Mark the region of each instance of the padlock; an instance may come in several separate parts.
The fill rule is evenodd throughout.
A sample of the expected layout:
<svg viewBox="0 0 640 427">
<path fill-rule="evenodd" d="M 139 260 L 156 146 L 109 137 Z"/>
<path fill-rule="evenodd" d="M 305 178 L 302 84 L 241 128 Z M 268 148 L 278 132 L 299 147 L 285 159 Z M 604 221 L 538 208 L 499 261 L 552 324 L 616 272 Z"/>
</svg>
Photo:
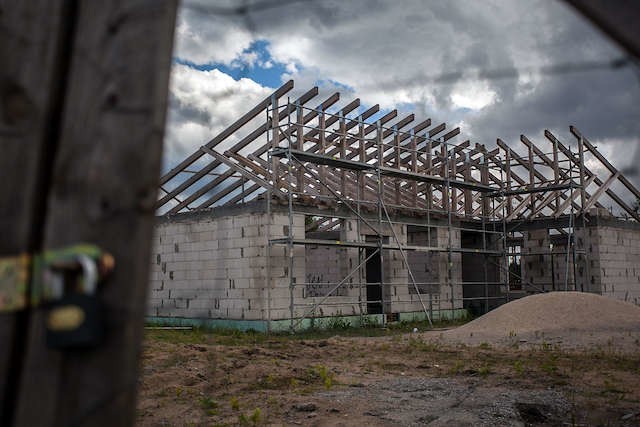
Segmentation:
<svg viewBox="0 0 640 427">
<path fill-rule="evenodd" d="M 58 287 L 63 293 L 58 299 L 51 302 L 46 317 L 46 343 L 49 348 L 56 349 L 90 348 L 99 344 L 104 339 L 104 316 L 102 304 L 96 295 L 98 278 L 98 271 L 95 261 L 85 255 L 79 255 L 76 259 L 82 270 L 82 293 L 75 289 L 71 292 L 65 293 L 63 285 Z M 49 269 L 50 277 L 59 282 L 64 279 L 59 271 L 57 272 L 53 269 Z"/>
</svg>

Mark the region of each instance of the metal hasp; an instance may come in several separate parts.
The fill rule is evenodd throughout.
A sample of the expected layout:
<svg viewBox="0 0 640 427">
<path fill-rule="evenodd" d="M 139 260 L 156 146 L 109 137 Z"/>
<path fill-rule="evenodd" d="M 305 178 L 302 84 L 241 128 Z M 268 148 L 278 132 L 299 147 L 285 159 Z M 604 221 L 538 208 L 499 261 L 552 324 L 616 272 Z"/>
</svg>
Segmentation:
<svg viewBox="0 0 640 427">
<path fill-rule="evenodd" d="M 79 281 L 75 286 L 87 289 L 91 282 L 96 284 L 114 269 L 115 261 L 110 254 L 91 244 L 78 244 L 64 248 L 51 250 L 35 255 L 26 254 L 12 257 L 0 258 L 0 312 L 10 312 L 19 311 L 31 307 L 36 307 L 44 303 L 60 298 L 64 290 L 64 279 L 61 270 L 82 270 L 83 274 L 78 275 Z M 94 271 L 95 277 L 84 273 Z"/>
</svg>

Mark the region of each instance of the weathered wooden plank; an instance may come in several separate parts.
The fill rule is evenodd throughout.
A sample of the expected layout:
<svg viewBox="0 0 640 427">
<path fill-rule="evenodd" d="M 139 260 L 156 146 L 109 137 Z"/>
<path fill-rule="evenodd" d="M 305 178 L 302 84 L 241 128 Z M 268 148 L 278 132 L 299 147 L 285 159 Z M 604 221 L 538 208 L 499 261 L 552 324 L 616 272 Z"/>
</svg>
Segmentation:
<svg viewBox="0 0 640 427">
<path fill-rule="evenodd" d="M 91 242 L 113 253 L 117 268 L 98 293 L 106 308 L 108 335 L 101 347 L 83 351 L 58 352 L 46 348 L 43 328 L 44 312 L 41 307 L 31 312 L 23 373 L 16 409 L 16 426 L 132 425 L 134 421 L 138 366 L 145 308 L 151 238 L 160 170 L 173 32 L 177 5 L 175 1 L 122 1 L 118 2 L 78 2 L 74 17 L 75 27 L 70 29 L 73 42 L 64 105 L 59 137 L 48 135 L 48 144 L 53 138 L 57 149 L 53 161 L 53 172 L 48 195 L 43 247 L 49 249 L 79 242 Z"/>
<path fill-rule="evenodd" d="M 36 0 L 19 2 L 0 0 L 0 55 L 2 62 L 0 69 L 0 143 L 2 150 L 0 157 L 1 176 L 0 187 L 0 257 L 39 250 L 40 246 L 50 168 L 49 164 L 58 130 L 59 107 L 64 89 L 67 51 L 65 41 L 68 36 L 69 19 L 71 12 L 68 2 Z M 17 396 L 16 391 L 22 371 L 23 352 L 27 330 L 28 313 L 0 313 L 0 425 L 12 425 Z"/>
</svg>

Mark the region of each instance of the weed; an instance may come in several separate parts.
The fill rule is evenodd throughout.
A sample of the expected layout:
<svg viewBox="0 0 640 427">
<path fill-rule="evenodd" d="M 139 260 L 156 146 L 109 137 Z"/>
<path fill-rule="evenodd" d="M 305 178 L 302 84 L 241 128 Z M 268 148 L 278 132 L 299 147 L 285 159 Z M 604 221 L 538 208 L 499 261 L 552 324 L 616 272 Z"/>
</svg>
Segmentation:
<svg viewBox="0 0 640 427">
<path fill-rule="evenodd" d="M 326 366 L 322 365 L 318 365 L 316 368 L 317 373 L 320 378 L 323 382 L 326 389 L 330 389 L 332 387 L 333 383 L 333 374 L 329 371 L 328 370 Z"/>
<path fill-rule="evenodd" d="M 313 382 L 320 381 L 326 389 L 330 389 L 333 385 L 334 381 L 333 374 L 329 371 L 327 367 L 323 365 L 318 365 L 307 368 L 306 379 L 309 383 Z"/>
<path fill-rule="evenodd" d="M 237 397 L 232 397 L 230 400 L 230 406 L 232 410 L 237 411 L 241 408 L 240 407 L 239 401 Z"/>
<path fill-rule="evenodd" d="M 218 413 L 218 404 L 210 397 L 204 397 L 199 399 L 199 403 L 200 405 L 207 415 L 211 416 L 219 414 Z"/>
<path fill-rule="evenodd" d="M 480 349 L 487 350 L 491 349 L 491 345 L 490 344 L 486 342 L 481 342 L 479 346 Z"/>
<path fill-rule="evenodd" d="M 558 370 L 558 368 L 554 360 L 550 359 L 546 360 L 548 361 L 543 362 L 540 366 L 541 369 L 545 372 L 549 374 L 555 374 Z"/>
<path fill-rule="evenodd" d="M 373 317 L 361 317 L 360 327 L 365 328 L 375 328 L 379 326 L 379 323 L 377 318 Z"/>
<path fill-rule="evenodd" d="M 329 329 L 338 330 L 345 330 L 350 328 L 351 326 L 348 320 L 337 317 L 334 317 L 329 320 L 327 324 L 327 328 Z"/>
<path fill-rule="evenodd" d="M 489 366 L 490 365 L 484 365 L 478 369 L 478 373 L 482 378 L 486 378 L 492 372 Z"/>
<path fill-rule="evenodd" d="M 464 367 L 464 363 L 460 360 L 457 360 L 452 367 L 448 369 L 449 374 L 457 374 L 461 373 Z"/>
<path fill-rule="evenodd" d="M 524 369 L 522 361 L 518 360 L 517 360 L 513 362 L 513 367 L 515 371 L 518 375 L 522 375 L 524 373 Z"/>
<path fill-rule="evenodd" d="M 245 413 L 239 415 L 239 425 L 244 426 L 254 426 L 254 427 L 259 425 L 262 417 L 261 411 L 259 408 L 255 408 L 253 412 L 249 415 L 243 414 Z"/>
</svg>

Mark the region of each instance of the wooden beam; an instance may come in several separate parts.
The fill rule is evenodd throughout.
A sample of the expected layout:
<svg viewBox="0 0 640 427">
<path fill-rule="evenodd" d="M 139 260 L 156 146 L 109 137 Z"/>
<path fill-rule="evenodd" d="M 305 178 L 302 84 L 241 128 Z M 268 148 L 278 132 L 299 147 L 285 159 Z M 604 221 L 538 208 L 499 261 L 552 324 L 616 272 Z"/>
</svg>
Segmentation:
<svg viewBox="0 0 640 427">
<path fill-rule="evenodd" d="M 264 111 L 271 104 L 272 98 L 279 98 L 291 90 L 294 86 L 293 80 L 289 80 L 270 95 L 259 103 L 253 108 L 228 127 L 218 135 L 205 144 L 206 147 L 213 148 L 222 142 Z M 190 165 L 202 156 L 201 151 L 196 151 L 160 178 L 160 184 L 163 185 L 178 174 L 182 170 Z M 317 87 L 316 92 L 317 95 Z"/>
<path fill-rule="evenodd" d="M 176 196 L 185 191 L 194 184 L 204 177 L 221 164 L 218 162 L 211 162 L 179 185 L 168 194 L 157 202 L 156 207 L 159 208 L 165 204 L 171 197 Z M 245 147 L 262 135 L 271 127 L 268 123 L 264 123 L 249 134 L 229 149 L 235 152 Z M 178 212 L 212 188 L 201 188 L 194 193 L 189 195 L 182 203 L 175 207 L 169 212 L 174 213 Z M 318 88 L 314 87 L 301 96 L 296 102 L 304 103 L 316 96 L 318 92 Z M 289 114 L 294 110 L 293 106 L 289 106 L 289 110 L 286 109 L 272 116 L 272 121 L 277 123 L 279 120 L 283 120 Z M 189 157 L 194 157 L 198 153 L 197 158 L 201 157 L 203 153 L 198 149 L 196 152 Z M 277 92 L 274 92 L 270 102 L 277 102 Z M 213 148 L 211 144 L 207 144 L 207 148 Z M 217 141 L 216 137 L 211 141 Z M 213 145 L 217 145 L 220 141 Z M 265 105 L 264 109 L 268 108 Z"/>
<path fill-rule="evenodd" d="M 582 140 L 586 148 L 613 174 L 617 174 L 618 170 L 604 157 L 588 139 L 582 135 L 576 127 L 570 125 L 570 131 L 578 140 Z M 623 185 L 638 199 L 640 199 L 640 192 L 626 177 L 619 173 L 618 178 Z"/>
<path fill-rule="evenodd" d="M 592 207 L 602 194 L 602 193 L 606 191 L 615 180 L 619 178 L 621 172 L 617 172 L 610 176 L 598 189 L 588 200 L 585 205 L 583 209 L 586 213 Z"/>
</svg>

